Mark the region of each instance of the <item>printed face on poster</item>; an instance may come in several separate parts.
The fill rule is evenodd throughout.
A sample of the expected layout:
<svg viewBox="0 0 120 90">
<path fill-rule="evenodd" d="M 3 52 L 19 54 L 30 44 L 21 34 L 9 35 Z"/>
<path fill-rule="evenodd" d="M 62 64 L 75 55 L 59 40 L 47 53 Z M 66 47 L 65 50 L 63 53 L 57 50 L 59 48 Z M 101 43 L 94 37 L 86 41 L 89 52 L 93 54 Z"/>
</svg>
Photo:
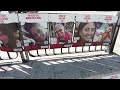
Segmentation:
<svg viewBox="0 0 120 90">
<path fill-rule="evenodd" d="M 49 22 L 50 20 L 49 24 L 50 36 L 50 43 L 52 48 L 57 48 L 57 46 L 61 46 L 61 48 L 64 47 L 62 48 L 66 47 L 70 47 L 72 44 L 73 32 L 74 26 L 74 22 L 75 16 L 70 14 L 53 14 L 49 15 Z"/>
<path fill-rule="evenodd" d="M 9 51 L 13 52 L 16 51 L 14 52 L 18 51 L 22 51 L 22 49 L 21 46 L 22 48 L 21 41 L 19 34 L 19 29 L 18 18 L 16 14 L 0 14 L 0 49 L 4 51 Z"/>
<path fill-rule="evenodd" d="M 74 40 L 73 38 L 74 42 L 73 46 L 80 46 L 85 44 L 86 43 L 91 43 L 93 40 L 94 35 L 96 28 L 96 24 L 98 17 L 97 15 L 84 15 L 80 14 L 82 15 L 77 14 L 76 17 L 75 29 L 74 34 Z"/>
<path fill-rule="evenodd" d="M 48 27 L 48 15 L 46 14 L 40 14 L 34 13 L 36 14 L 19 14 L 21 25 L 24 42 L 24 46 L 28 49 L 25 50 L 30 49 L 28 50 L 36 49 L 40 49 L 49 48 L 49 31 L 47 25 Z"/>
<path fill-rule="evenodd" d="M 106 15 L 108 16 L 99 16 L 99 22 L 97 22 L 97 26 L 93 41 L 94 42 L 110 43 L 112 39 L 112 35 L 114 31 L 115 33 L 115 25 L 117 22 L 118 17 L 116 16 L 110 16 Z"/>
<path fill-rule="evenodd" d="M 79 23 L 76 22 L 76 26 L 74 34 L 74 42 L 78 42 L 78 43 L 82 42 L 83 43 L 88 42 L 92 42 L 93 36 L 94 38 L 94 33 L 96 29 L 96 26 L 94 22 L 79 22 L 81 23 L 77 22 Z M 78 23 L 78 27 L 77 25 Z"/>
<path fill-rule="evenodd" d="M 73 47 L 74 46 L 88 45 L 85 43 L 92 43 L 89 45 L 93 45 L 91 44 L 101 42 L 101 44 L 105 42 L 106 43 L 110 43 L 112 38 L 112 33 L 114 29 L 115 25 L 115 24 L 117 21 L 117 17 L 111 16 L 112 17 L 108 16 L 100 16 L 96 15 L 98 16 L 94 15 L 76 15 L 75 31 L 74 32 L 74 43 Z"/>
<path fill-rule="evenodd" d="M 45 14 L 34 13 L 30 13 L 26 14 L 18 14 L 18 17 L 17 14 L 0 14 L 0 50 L 7 51 L 22 51 L 22 48 L 20 34 L 19 26 L 18 22 L 22 22 L 21 23 L 21 28 L 23 37 L 24 45 L 25 49 L 28 50 L 43 49 L 51 48 L 62 48 L 71 47 L 73 44 L 73 47 L 80 46 L 81 46 L 81 43 L 91 43 L 91 44 L 88 45 L 92 45 L 92 43 L 102 43 L 110 43 L 112 39 L 113 32 L 115 32 L 115 25 L 118 19 L 118 17 L 116 16 L 110 16 L 106 15 L 102 16 L 96 15 L 88 15 L 60 14 Z M 76 15 L 76 19 L 75 17 Z M 18 20 L 19 17 L 19 21 Z"/>
<path fill-rule="evenodd" d="M 97 26 L 96 31 L 94 37 L 93 42 L 97 42 L 110 43 L 112 39 L 112 32 L 114 32 L 115 23 L 110 23 L 112 24 L 106 23 L 97 23 L 98 27 Z"/>
</svg>

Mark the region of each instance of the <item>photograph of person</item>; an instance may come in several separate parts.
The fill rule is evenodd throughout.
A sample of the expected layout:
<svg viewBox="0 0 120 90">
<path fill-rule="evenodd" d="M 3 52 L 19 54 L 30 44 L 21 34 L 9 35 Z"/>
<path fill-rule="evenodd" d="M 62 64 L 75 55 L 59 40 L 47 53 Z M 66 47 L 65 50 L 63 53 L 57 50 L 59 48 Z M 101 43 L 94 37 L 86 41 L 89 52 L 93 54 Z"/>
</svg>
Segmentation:
<svg viewBox="0 0 120 90">
<path fill-rule="evenodd" d="M 92 22 L 80 22 L 79 25 L 77 21 L 76 25 L 75 29 L 76 29 L 74 33 L 74 40 L 76 41 L 77 39 L 77 43 L 81 42 L 85 43 L 86 42 L 92 42 L 93 36 L 94 38 L 94 33 L 96 29 L 96 23 Z"/>
<path fill-rule="evenodd" d="M 102 38 L 101 38 L 100 42 L 111 42 L 111 37 L 112 39 L 111 35 L 112 31 L 114 28 L 114 24 L 108 24 L 105 30 L 105 33 L 102 34 Z"/>
<path fill-rule="evenodd" d="M 105 33 L 105 30 L 108 24 L 106 23 L 97 22 L 96 24 L 97 26 L 96 31 L 94 37 L 93 42 L 100 42 L 101 39 L 103 34 Z"/>
<path fill-rule="evenodd" d="M 48 33 L 49 33 L 47 28 L 45 28 L 39 23 L 25 23 L 22 28 L 23 36 L 24 40 L 31 40 L 33 44 L 37 44 L 42 45 L 47 44 L 49 44 L 44 42 L 47 41 L 48 43 L 49 38 Z"/>
<path fill-rule="evenodd" d="M 21 47 L 20 43 L 21 44 L 19 36 L 19 32 L 18 23 L 11 23 L 9 24 L 0 24 L 0 41 L 2 41 L 1 47 L 2 46 L 3 47 L 12 48 Z M 18 45 L 19 44 L 19 47 Z"/>
<path fill-rule="evenodd" d="M 73 22 L 70 22 L 66 23 L 52 23 L 50 24 L 50 28 L 51 36 L 50 34 L 51 38 L 53 38 L 51 41 L 51 44 L 55 43 L 53 44 L 68 44 L 72 42 L 72 36 L 74 23 Z M 53 39 L 57 39 L 54 41 L 52 41 Z M 52 43 L 52 42 L 53 42 L 54 43 Z"/>
</svg>

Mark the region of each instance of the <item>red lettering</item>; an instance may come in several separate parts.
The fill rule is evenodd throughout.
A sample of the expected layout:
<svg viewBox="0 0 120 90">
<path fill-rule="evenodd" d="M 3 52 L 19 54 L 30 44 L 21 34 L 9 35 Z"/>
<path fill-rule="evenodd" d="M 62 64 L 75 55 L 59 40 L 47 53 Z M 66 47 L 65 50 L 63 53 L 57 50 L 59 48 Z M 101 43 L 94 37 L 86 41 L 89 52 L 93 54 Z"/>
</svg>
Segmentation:
<svg viewBox="0 0 120 90">
<path fill-rule="evenodd" d="M 36 19 L 36 17 L 31 17 L 31 19 Z"/>
<path fill-rule="evenodd" d="M 90 19 L 90 15 L 86 15 L 84 18 L 86 21 L 87 23 Z"/>
<path fill-rule="evenodd" d="M 106 20 L 108 22 L 112 20 L 112 16 L 106 16 L 104 20 Z"/>
<path fill-rule="evenodd" d="M 36 16 L 37 17 L 39 17 L 38 13 Z"/>
<path fill-rule="evenodd" d="M 26 17 L 26 19 L 30 19 L 30 17 Z"/>
<path fill-rule="evenodd" d="M 41 17 L 37 17 L 34 16 L 30 17 L 26 17 L 26 19 L 41 19 Z"/>
<path fill-rule="evenodd" d="M 59 15 L 59 19 L 63 22 L 64 19 L 65 21 L 65 16 L 67 15 Z"/>
<path fill-rule="evenodd" d="M 41 17 L 37 17 L 37 19 L 41 19 Z"/>
</svg>

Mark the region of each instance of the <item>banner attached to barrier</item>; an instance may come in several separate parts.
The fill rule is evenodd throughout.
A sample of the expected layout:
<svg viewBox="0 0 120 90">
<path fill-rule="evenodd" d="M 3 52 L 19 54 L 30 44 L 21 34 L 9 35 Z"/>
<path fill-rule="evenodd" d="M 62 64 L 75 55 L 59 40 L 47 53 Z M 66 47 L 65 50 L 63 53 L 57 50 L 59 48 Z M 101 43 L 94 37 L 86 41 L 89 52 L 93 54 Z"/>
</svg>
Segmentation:
<svg viewBox="0 0 120 90">
<path fill-rule="evenodd" d="M 73 14 L 49 14 L 49 23 L 50 37 L 50 47 L 51 49 L 56 48 L 67 48 L 72 46 L 73 31 L 74 27 L 75 19 L 75 15 Z"/>
<path fill-rule="evenodd" d="M 17 52 L 22 51 L 22 49 L 21 40 L 19 34 L 20 36 L 19 30 L 19 26 L 17 14 L 0 14 L 0 50 L 10 52 Z"/>
<path fill-rule="evenodd" d="M 105 15 L 102 16 L 103 15 L 99 16 L 98 20 L 100 21 L 96 23 L 96 32 L 95 32 L 93 41 L 94 45 L 109 45 L 111 42 L 113 34 L 115 31 L 115 24 L 117 23 L 118 17 L 116 16 L 107 16 L 109 15 L 105 16 Z"/>
<path fill-rule="evenodd" d="M 75 27 L 74 36 L 74 40 L 73 47 L 81 46 L 90 45 L 91 45 L 91 44 L 93 40 L 94 35 L 96 28 L 96 22 L 98 22 L 98 16 L 96 15 L 85 15 L 81 14 L 83 15 L 78 14 L 77 13 L 76 17 L 75 21 L 76 19 Z"/>
<path fill-rule="evenodd" d="M 44 14 L 32 13 L 27 14 L 27 13 L 25 14 L 19 14 L 19 21 L 21 22 L 21 26 L 24 42 L 24 48 L 25 50 L 29 50 L 44 49 L 49 48 L 49 37 L 48 33 L 49 35 L 48 24 L 48 14 Z"/>
<path fill-rule="evenodd" d="M 82 46 L 88 46 L 86 45 L 90 46 L 103 45 L 109 45 L 109 44 L 111 41 L 112 37 L 111 33 L 114 32 L 115 23 L 117 22 L 118 17 L 116 16 L 104 16 L 100 15 L 102 16 L 96 15 L 76 15 L 75 31 L 74 34 L 74 42 L 73 47 Z M 106 43 L 108 44 L 105 44 Z"/>
<path fill-rule="evenodd" d="M 119 16 L 101 15 L 97 15 L 77 14 L 49 14 L 31 13 L 24 13 L 20 14 L 0 14 L 0 50 L 4 51 L 13 52 L 19 52 L 25 50 L 30 50 L 45 49 L 52 48 L 50 49 L 59 48 L 65 48 L 81 46 L 91 46 L 104 45 L 108 45 L 110 44 L 115 31 L 115 24 L 117 23 L 118 17 Z M 21 27 L 22 35 L 23 39 L 21 39 L 20 34 L 19 22 L 21 23 Z M 20 43 L 25 42 L 22 44 Z"/>
</svg>

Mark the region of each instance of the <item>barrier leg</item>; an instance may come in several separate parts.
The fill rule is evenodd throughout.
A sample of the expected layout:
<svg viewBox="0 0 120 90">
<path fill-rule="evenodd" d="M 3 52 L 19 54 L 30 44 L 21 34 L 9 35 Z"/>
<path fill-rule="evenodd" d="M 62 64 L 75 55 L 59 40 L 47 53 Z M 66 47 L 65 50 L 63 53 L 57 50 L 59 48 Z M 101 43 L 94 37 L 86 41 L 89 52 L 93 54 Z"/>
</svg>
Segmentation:
<svg viewBox="0 0 120 90">
<path fill-rule="evenodd" d="M 75 53 L 77 53 L 77 47 L 75 47 Z"/>
<path fill-rule="evenodd" d="M 68 52 L 70 55 L 70 48 L 68 48 Z"/>
<path fill-rule="evenodd" d="M 113 52 L 113 51 L 117 37 L 119 30 L 120 26 L 118 26 L 116 32 L 114 36 L 111 44 L 109 48 L 109 54 L 112 54 Z"/>
<path fill-rule="evenodd" d="M 22 58 L 22 62 L 25 63 L 29 61 L 29 58 L 27 50 L 26 52 L 25 50 L 26 60 L 23 52 L 20 52 L 21 58 Z"/>
</svg>

